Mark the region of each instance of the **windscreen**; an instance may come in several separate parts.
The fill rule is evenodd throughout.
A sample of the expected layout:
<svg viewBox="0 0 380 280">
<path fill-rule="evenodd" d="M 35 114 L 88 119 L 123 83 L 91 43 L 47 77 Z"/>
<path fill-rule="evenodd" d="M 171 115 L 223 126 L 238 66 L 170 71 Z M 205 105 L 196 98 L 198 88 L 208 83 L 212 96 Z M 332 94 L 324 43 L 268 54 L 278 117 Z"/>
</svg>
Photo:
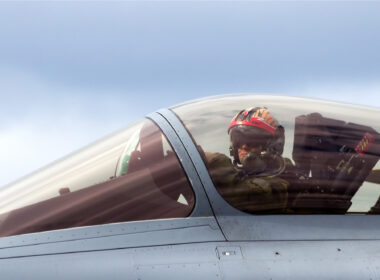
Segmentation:
<svg viewBox="0 0 380 280">
<path fill-rule="evenodd" d="M 380 111 L 376 109 L 324 101 L 274 96 L 244 96 L 229 96 L 201 100 L 171 108 L 181 120 L 193 139 L 201 154 L 216 188 L 223 198 L 233 206 L 245 212 L 256 214 L 342 214 L 351 213 L 378 214 L 380 210 L 379 198 L 380 194 L 379 158 L 380 154 Z"/>
<path fill-rule="evenodd" d="M 142 120 L 121 131 L 47 167 L 5 188 L 0 190 L 0 236 L 5 236 L 60 229 L 130 221 L 186 217 L 191 213 L 194 205 L 194 195 L 191 187 L 174 151 L 159 128 L 151 120 Z"/>
</svg>

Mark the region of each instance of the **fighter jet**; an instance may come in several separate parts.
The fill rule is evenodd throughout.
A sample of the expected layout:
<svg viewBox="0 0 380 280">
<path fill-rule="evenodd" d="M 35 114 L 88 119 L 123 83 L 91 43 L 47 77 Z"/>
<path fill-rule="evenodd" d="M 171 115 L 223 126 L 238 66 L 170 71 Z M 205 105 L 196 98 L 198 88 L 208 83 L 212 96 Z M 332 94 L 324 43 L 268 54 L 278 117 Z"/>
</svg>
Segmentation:
<svg viewBox="0 0 380 280">
<path fill-rule="evenodd" d="M 380 162 L 380 109 L 303 98 L 261 95 L 227 95 L 196 100 L 159 110 L 113 134 L 1 189 L 0 195 L 0 277 L 5 280 L 24 279 L 92 279 L 134 279 L 139 280 L 162 279 L 232 279 L 380 279 Z"/>
</svg>

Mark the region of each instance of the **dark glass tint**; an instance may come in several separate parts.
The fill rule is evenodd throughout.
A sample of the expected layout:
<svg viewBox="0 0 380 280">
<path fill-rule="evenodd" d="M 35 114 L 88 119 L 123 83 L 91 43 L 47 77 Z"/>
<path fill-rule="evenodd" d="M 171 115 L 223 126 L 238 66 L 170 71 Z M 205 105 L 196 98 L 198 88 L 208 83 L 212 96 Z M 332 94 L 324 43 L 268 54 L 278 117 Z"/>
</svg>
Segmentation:
<svg viewBox="0 0 380 280">
<path fill-rule="evenodd" d="M 172 218 L 187 217 L 192 211 L 194 204 L 194 195 L 189 183 L 176 155 L 160 130 L 154 123 L 148 120 L 143 120 L 104 140 L 98 142 L 28 177 L 5 188 L 0 191 L 0 236 L 5 236 L 60 229 L 120 222 Z"/>
</svg>

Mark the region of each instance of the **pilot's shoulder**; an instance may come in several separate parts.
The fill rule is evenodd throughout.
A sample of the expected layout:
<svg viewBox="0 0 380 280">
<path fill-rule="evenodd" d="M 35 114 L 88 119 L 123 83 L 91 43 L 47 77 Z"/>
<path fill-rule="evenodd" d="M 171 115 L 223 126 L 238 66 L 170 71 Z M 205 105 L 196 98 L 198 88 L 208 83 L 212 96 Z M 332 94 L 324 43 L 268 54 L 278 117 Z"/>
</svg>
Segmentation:
<svg viewBox="0 0 380 280">
<path fill-rule="evenodd" d="M 230 158 L 224 154 L 220 153 L 217 153 L 205 152 L 206 159 L 209 166 L 218 165 L 222 164 L 223 165 L 232 165 L 232 162 Z"/>
</svg>

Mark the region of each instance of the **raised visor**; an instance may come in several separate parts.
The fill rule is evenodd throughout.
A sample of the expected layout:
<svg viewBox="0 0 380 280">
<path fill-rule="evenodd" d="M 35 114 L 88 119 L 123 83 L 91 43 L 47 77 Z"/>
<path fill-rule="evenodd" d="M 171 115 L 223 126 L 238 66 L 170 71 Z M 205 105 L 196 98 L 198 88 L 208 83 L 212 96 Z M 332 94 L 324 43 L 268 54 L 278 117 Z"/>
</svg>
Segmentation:
<svg viewBox="0 0 380 280">
<path fill-rule="evenodd" d="M 380 166 L 379 162 L 380 154 L 380 110 L 345 104 L 292 97 L 236 95 L 198 100 L 171 108 L 180 119 L 196 144 L 216 188 L 223 198 L 234 207 L 245 212 L 254 214 L 380 214 Z M 284 139 L 275 142 L 282 146 L 278 149 L 283 164 L 280 168 L 272 162 L 265 162 L 259 167 L 266 171 L 259 173 L 254 170 L 247 170 L 246 166 L 237 164 L 231 149 L 236 143 L 232 143 L 228 131 L 232 119 L 242 110 L 256 107 L 267 108 L 285 130 Z M 265 150 L 261 156 L 265 159 Z"/>
</svg>

